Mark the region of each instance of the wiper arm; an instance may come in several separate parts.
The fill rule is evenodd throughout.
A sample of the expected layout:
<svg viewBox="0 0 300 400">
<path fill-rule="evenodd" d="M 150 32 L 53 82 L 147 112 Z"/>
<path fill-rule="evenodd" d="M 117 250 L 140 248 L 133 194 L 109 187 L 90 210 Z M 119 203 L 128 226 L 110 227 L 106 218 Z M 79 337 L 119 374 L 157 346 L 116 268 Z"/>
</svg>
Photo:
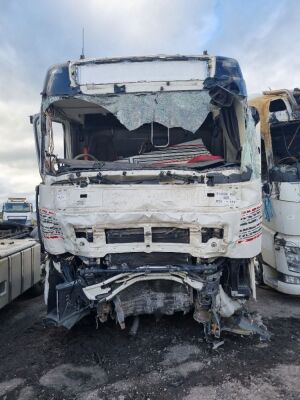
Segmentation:
<svg viewBox="0 0 300 400">
<path fill-rule="evenodd" d="M 103 161 L 94 161 L 84 160 L 64 159 L 57 159 L 57 164 L 58 162 L 59 169 L 87 169 L 101 169 L 105 166 L 105 162 Z"/>
<path fill-rule="evenodd" d="M 164 172 L 162 171 L 159 175 L 160 180 L 179 180 L 183 181 L 187 183 L 192 183 L 199 182 L 199 177 L 193 176 L 184 176 L 172 173 L 170 171 L 166 172 Z M 200 177 L 201 183 L 205 183 L 204 182 L 204 176 L 203 178 L 203 182 L 202 181 L 202 177 Z"/>
<path fill-rule="evenodd" d="M 167 172 L 161 171 L 159 175 L 152 177 L 147 177 L 135 178 L 127 177 L 125 173 L 121 179 L 109 179 L 103 175 L 99 172 L 96 177 L 89 177 L 90 183 L 113 184 L 132 184 L 130 183 L 137 184 L 141 184 L 151 182 L 157 182 L 165 180 L 166 181 L 175 180 L 179 180 L 183 181 L 187 183 L 193 183 L 199 181 L 198 177 L 192 176 L 184 176 L 175 174 L 168 171 Z M 203 180 L 204 183 L 204 177 Z"/>
</svg>

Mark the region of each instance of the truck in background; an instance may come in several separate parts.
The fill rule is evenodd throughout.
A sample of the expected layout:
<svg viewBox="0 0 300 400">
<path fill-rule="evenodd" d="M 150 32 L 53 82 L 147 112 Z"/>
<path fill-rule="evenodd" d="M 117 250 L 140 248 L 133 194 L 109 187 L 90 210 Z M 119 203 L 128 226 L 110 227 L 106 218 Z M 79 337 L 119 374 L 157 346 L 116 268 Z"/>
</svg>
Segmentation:
<svg viewBox="0 0 300 400">
<path fill-rule="evenodd" d="M 294 295 L 300 295 L 300 89 L 295 89 L 291 91 L 283 89 L 279 90 L 266 91 L 260 96 L 253 98 L 249 103 L 255 110 L 257 117 L 257 129 L 261 138 L 263 197 L 264 211 L 262 245 L 262 254 L 257 260 L 257 279 L 259 283 L 264 283 L 281 292 Z"/>
<path fill-rule="evenodd" d="M 37 189 L 37 219 L 43 245 L 48 254 L 45 294 L 49 322 L 70 328 L 85 315 L 93 311 L 99 323 L 113 317 L 124 329 L 126 317 L 144 314 L 171 314 L 193 310 L 194 319 L 203 325 L 206 337 L 219 338 L 222 331 L 266 336 L 265 327 L 246 311 L 247 299 L 255 296 L 254 260 L 261 250 L 261 187 L 259 143 L 251 113 L 247 106 L 245 83 L 238 63 L 234 59 L 205 55 L 199 56 L 161 56 L 82 60 L 53 66 L 47 73 L 43 90 L 41 112 L 31 118 L 34 130 L 38 160 L 42 182 Z"/>
<path fill-rule="evenodd" d="M 33 239 L 32 206 L 25 198 L 9 198 L 3 207 L 4 219 L 0 224 L 0 309 L 15 299 L 20 295 L 30 289 L 33 296 L 41 294 L 43 287 L 43 275 L 44 271 L 41 259 L 41 246 L 39 242 Z"/>
<path fill-rule="evenodd" d="M 20 224 L 29 225 L 30 226 L 34 224 L 34 216 L 32 204 L 27 201 L 26 198 L 10 198 L 3 204 L 2 213 L 2 218 L 3 222 L 7 222 Z"/>
</svg>

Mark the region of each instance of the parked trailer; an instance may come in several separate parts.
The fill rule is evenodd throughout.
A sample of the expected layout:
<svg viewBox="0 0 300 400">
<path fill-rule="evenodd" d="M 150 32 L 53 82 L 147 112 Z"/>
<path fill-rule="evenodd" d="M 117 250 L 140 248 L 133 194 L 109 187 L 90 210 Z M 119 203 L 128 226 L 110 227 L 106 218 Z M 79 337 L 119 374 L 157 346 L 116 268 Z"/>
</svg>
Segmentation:
<svg viewBox="0 0 300 400">
<path fill-rule="evenodd" d="M 40 244 L 34 240 L 29 238 L 17 239 L 8 238 L 10 239 L 2 239 L 0 242 L 0 309 L 15 299 L 24 292 L 31 288 L 41 280 L 41 263 Z"/>
</svg>

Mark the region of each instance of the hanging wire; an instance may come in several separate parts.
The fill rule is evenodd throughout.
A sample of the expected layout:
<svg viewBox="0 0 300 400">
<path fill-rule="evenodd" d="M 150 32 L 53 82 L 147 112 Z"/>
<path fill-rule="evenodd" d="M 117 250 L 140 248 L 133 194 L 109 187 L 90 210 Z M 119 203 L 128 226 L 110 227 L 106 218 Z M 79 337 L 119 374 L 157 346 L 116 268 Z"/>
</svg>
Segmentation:
<svg viewBox="0 0 300 400">
<path fill-rule="evenodd" d="M 295 132 L 288 146 L 288 150 L 289 149 L 293 142 L 295 138 L 298 133 L 300 128 L 300 124 L 299 124 L 295 131 Z"/>
<path fill-rule="evenodd" d="M 271 199 L 269 195 L 265 194 L 264 194 L 263 198 L 264 210 L 264 215 L 265 219 L 269 222 L 274 215 L 273 210 Z"/>
</svg>

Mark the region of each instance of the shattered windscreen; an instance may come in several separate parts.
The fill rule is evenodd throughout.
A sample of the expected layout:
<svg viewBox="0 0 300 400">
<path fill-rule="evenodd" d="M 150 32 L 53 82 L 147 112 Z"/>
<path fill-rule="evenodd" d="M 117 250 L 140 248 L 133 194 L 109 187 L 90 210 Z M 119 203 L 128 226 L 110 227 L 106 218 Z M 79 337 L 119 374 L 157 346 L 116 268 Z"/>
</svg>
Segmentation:
<svg viewBox="0 0 300 400">
<path fill-rule="evenodd" d="M 166 93 L 134 94 L 128 94 L 117 96 L 95 96 L 92 102 L 94 102 L 110 112 L 130 131 L 134 130 L 145 124 L 155 122 L 160 124 L 168 128 L 180 127 L 193 133 L 202 125 L 210 110 L 209 106 L 210 98 L 206 91 L 199 91 L 197 92 L 170 92 Z M 89 101 L 89 97 L 83 97 L 83 99 Z"/>
<path fill-rule="evenodd" d="M 56 97 L 47 99 L 44 105 L 47 117 L 46 124 L 48 131 L 48 153 L 54 153 L 57 146 L 53 141 L 53 121 L 60 121 L 65 129 L 65 157 L 68 159 L 126 163 L 135 165 L 140 164 L 153 166 L 182 165 L 193 167 L 203 162 L 222 161 L 229 163 L 240 163 L 240 136 L 237 113 L 233 105 L 219 109 L 212 104 L 208 91 L 190 91 L 161 93 L 106 95 L 78 95 L 68 99 Z"/>
<path fill-rule="evenodd" d="M 223 70 L 217 62 L 217 70 L 225 74 L 217 78 L 209 75 L 211 67 L 206 59 L 200 61 L 195 59 L 186 61 L 173 60 L 171 65 L 169 61 L 116 62 L 113 60 L 108 63 L 80 63 L 70 64 L 71 77 L 74 93 L 63 96 L 49 95 L 43 97 L 42 112 L 44 119 L 41 125 L 45 133 L 45 151 L 49 158 L 47 166 L 55 173 L 51 165 L 58 164 L 58 169 L 67 167 L 75 169 L 76 165 L 91 167 L 87 164 L 99 166 L 96 162 L 113 163 L 113 168 L 124 167 L 132 169 L 139 165 L 145 167 L 166 167 L 171 166 L 191 168 L 222 167 L 242 167 L 241 172 L 253 171 L 256 156 L 252 125 L 248 123 L 249 117 L 246 113 L 245 91 L 240 91 L 236 79 L 238 74 L 241 81 L 241 73 L 239 69 L 232 71 L 228 67 L 226 59 L 222 59 Z M 60 123 L 64 131 L 64 156 L 58 155 L 53 131 L 54 123 Z"/>
</svg>

